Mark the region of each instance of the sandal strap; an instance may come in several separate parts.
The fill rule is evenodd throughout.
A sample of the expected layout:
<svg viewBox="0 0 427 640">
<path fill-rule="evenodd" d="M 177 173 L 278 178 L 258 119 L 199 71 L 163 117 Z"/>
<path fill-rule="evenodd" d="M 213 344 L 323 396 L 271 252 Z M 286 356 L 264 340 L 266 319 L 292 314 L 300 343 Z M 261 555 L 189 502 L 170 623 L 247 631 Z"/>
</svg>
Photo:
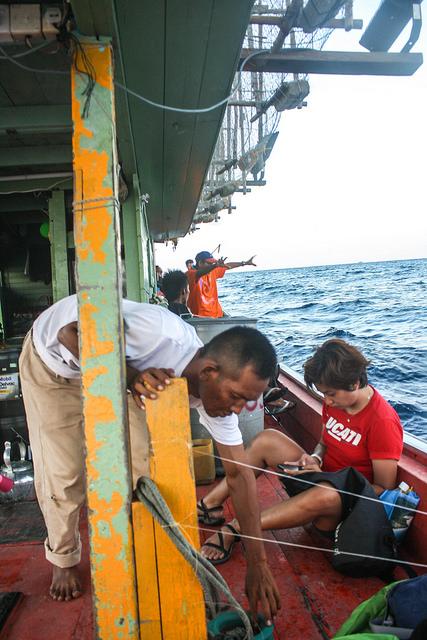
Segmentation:
<svg viewBox="0 0 427 640">
<path fill-rule="evenodd" d="M 226 523 L 228 524 L 223 525 L 223 526 L 228 528 L 233 534 L 236 542 L 240 540 L 241 536 L 239 532 L 237 531 L 233 525 Z M 223 534 L 219 530 L 218 534 L 221 534 L 222 539 L 223 538 Z"/>
<path fill-rule="evenodd" d="M 219 505 L 209 508 L 205 505 L 203 498 L 202 497 L 198 503 L 197 502 L 197 507 L 202 510 L 202 511 L 205 516 L 209 516 L 210 512 L 216 511 L 223 510 L 223 506 Z"/>
<path fill-rule="evenodd" d="M 234 539 L 228 549 L 224 546 L 224 533 L 220 530 L 215 533 L 218 537 L 219 543 L 207 542 L 203 543 L 202 547 L 209 547 L 221 552 L 225 557 L 231 553 L 231 549 L 235 542 L 240 541 L 240 535 L 234 527 L 230 524 L 226 524 L 222 526 L 229 528 L 234 537 Z"/>
<path fill-rule="evenodd" d="M 219 551 L 225 555 L 229 551 L 225 548 L 224 543 L 224 537 L 222 532 L 218 530 L 217 535 L 218 535 L 219 543 L 206 542 L 201 546 L 214 548 L 214 549 Z"/>
</svg>

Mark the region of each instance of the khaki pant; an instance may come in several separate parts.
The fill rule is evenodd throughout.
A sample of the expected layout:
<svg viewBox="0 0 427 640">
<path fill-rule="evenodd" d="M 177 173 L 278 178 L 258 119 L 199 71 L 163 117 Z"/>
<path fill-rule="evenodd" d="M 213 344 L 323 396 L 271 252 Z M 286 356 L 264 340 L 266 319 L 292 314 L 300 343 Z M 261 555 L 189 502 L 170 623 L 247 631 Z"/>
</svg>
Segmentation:
<svg viewBox="0 0 427 640">
<path fill-rule="evenodd" d="M 21 383 L 33 457 L 36 493 L 46 524 L 48 536 L 45 542 L 46 558 L 53 564 L 62 568 L 72 567 L 80 562 L 81 546 L 79 531 L 79 512 L 85 500 L 85 452 L 81 388 L 81 380 L 64 378 L 52 372 L 39 357 L 32 341 L 31 334 L 27 334 L 19 361 Z M 148 475 L 148 436 L 144 412 L 137 407 L 130 395 L 128 401 L 133 483 L 142 475 Z"/>
</svg>

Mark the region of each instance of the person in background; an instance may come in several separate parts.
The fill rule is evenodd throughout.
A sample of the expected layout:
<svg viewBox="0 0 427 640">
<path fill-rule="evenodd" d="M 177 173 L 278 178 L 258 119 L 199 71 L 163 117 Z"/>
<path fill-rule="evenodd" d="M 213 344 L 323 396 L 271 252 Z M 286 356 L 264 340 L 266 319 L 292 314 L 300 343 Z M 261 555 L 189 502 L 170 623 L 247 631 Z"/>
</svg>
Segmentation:
<svg viewBox="0 0 427 640">
<path fill-rule="evenodd" d="M 307 472 L 338 472 L 327 474 L 331 482 L 318 480 L 316 486 L 282 478 L 285 487 L 291 497 L 261 513 L 261 530 L 284 529 L 312 523 L 315 531 L 327 538 L 333 539 L 335 529 L 354 507 L 356 497 L 330 489 L 346 490 L 344 468 L 353 467 L 371 483 L 376 496 L 396 486 L 397 468 L 403 447 L 403 432 L 399 417 L 392 407 L 368 381 L 366 369 L 369 362 L 358 349 L 340 339 L 332 339 L 325 342 L 304 365 L 304 379 L 309 388 L 315 388 L 323 394 L 323 431 L 319 442 L 311 454 L 281 432 L 271 429 L 265 430 L 254 438 L 247 450 L 247 456 L 251 465 L 257 468 L 271 468 L 276 471 L 279 464 L 284 466 L 286 475 L 297 477 Z M 235 519 L 209 538 L 202 548 L 202 553 L 216 565 L 227 560 L 240 531 L 240 523 Z M 228 495 L 227 484 L 223 480 L 198 503 L 199 521 L 212 525 L 224 522 L 222 505 Z M 286 468 L 288 464 L 298 467 L 294 470 Z M 377 507 L 383 509 L 382 503 L 376 503 Z"/>
<path fill-rule="evenodd" d="M 163 276 L 163 272 L 160 266 L 156 265 L 155 269 L 156 273 L 156 291 L 158 292 L 162 290 Z"/>
<path fill-rule="evenodd" d="M 188 301 L 188 305 L 191 311 L 195 315 L 205 317 L 223 317 L 224 313 L 218 299 L 217 280 L 223 277 L 228 270 L 245 266 L 256 266 L 253 262 L 254 256 L 245 261 L 225 263 L 225 258 L 216 260 L 209 251 L 200 251 L 195 258 L 195 267 L 187 271 L 187 276 L 189 284 L 190 290 Z"/>
<path fill-rule="evenodd" d="M 162 290 L 168 302 L 168 309 L 173 313 L 179 316 L 186 315 L 192 315 L 187 306 L 189 290 L 188 280 L 186 274 L 179 270 L 169 270 L 163 277 L 163 283 Z"/>
<path fill-rule="evenodd" d="M 192 269 L 194 265 L 194 261 L 191 259 L 187 259 L 185 263 L 187 271 Z"/>
</svg>

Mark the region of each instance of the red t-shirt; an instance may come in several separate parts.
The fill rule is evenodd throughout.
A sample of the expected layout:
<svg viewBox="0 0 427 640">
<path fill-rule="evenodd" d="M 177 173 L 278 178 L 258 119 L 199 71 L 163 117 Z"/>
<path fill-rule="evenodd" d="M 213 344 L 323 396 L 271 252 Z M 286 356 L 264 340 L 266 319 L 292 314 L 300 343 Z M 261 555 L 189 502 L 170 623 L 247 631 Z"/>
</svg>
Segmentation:
<svg viewBox="0 0 427 640">
<path fill-rule="evenodd" d="M 188 270 L 186 274 L 188 279 L 190 291 L 187 305 L 194 315 L 208 317 L 223 317 L 223 311 L 219 302 L 218 297 L 217 285 L 216 280 L 222 278 L 227 270 L 225 267 L 216 267 L 210 272 L 202 276 L 196 281 L 197 269 Z"/>
<path fill-rule="evenodd" d="M 323 405 L 323 441 L 327 448 L 324 457 L 323 471 L 337 471 L 349 466 L 356 468 L 372 483 L 373 477 L 372 459 L 388 459 L 399 460 L 403 447 L 403 431 L 398 414 L 391 406 L 374 388 L 374 394 L 366 407 L 356 414 L 351 415 L 340 409 Z"/>
</svg>

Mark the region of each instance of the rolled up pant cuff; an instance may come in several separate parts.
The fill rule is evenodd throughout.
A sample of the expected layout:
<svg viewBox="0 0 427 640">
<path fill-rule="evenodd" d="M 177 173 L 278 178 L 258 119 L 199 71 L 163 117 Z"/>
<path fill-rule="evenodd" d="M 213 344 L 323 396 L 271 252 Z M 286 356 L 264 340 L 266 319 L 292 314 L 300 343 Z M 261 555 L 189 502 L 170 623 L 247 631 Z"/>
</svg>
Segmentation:
<svg viewBox="0 0 427 640">
<path fill-rule="evenodd" d="M 81 553 L 82 545 L 79 539 L 78 547 L 74 550 L 66 553 L 56 553 L 51 550 L 48 543 L 48 538 L 44 542 L 46 559 L 51 563 L 56 566 L 60 568 L 70 568 L 80 563 L 81 557 Z"/>
</svg>

